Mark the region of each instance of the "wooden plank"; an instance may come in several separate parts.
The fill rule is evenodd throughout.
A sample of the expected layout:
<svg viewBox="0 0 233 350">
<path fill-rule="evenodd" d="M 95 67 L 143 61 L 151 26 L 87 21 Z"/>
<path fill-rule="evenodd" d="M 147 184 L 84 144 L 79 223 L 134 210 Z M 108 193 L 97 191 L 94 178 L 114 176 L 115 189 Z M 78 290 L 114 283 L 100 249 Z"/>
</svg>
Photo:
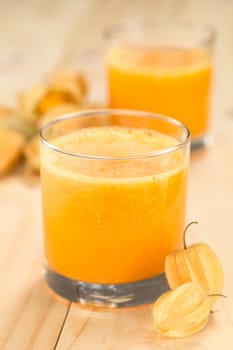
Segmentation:
<svg viewBox="0 0 233 350">
<path fill-rule="evenodd" d="M 39 190 L 39 186 L 31 187 L 27 186 L 20 178 L 12 177 L 0 181 L 0 211 L 1 215 L 0 228 L 1 245 L 0 248 L 0 277 L 1 283 L 0 296 L 0 308 L 1 312 L 0 325 L 0 349 L 52 349 L 55 344 L 61 328 L 65 319 L 69 304 L 68 302 L 62 302 L 52 296 L 47 290 L 42 279 L 42 237 L 41 210 Z"/>
<path fill-rule="evenodd" d="M 66 322 L 56 350 L 76 350 L 91 350 L 94 348 L 96 350 L 108 349 L 115 350 L 121 349 L 122 350 L 149 350 L 156 349 L 171 350 L 175 349 L 183 350 L 187 349 L 194 350 L 202 349 L 207 350 L 219 349 L 223 343 L 223 334 L 224 336 L 224 350 L 231 350 L 233 345 L 232 332 L 232 319 L 233 303 L 230 301 L 220 300 L 217 305 L 217 309 L 222 310 L 210 316 L 209 322 L 206 328 L 200 332 L 190 337 L 182 339 L 166 339 L 160 336 L 153 330 L 152 323 L 152 305 L 138 307 L 121 310 L 104 310 L 83 308 L 73 304 Z M 229 299 L 232 300 L 233 295 L 229 295 Z"/>
</svg>

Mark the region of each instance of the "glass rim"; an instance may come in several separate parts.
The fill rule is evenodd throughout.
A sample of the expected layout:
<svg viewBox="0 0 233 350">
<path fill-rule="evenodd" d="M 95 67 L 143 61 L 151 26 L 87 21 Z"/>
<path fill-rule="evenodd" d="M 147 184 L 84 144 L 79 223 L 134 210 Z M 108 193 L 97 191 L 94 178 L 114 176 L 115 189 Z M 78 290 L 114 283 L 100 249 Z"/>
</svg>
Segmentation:
<svg viewBox="0 0 233 350">
<path fill-rule="evenodd" d="M 42 126 L 39 132 L 40 139 L 41 143 L 48 147 L 50 149 L 61 154 L 62 154 L 78 158 L 101 160 L 131 160 L 151 158 L 168 154 L 178 150 L 182 148 L 189 143 L 190 139 L 190 132 L 188 128 L 183 124 L 179 121 L 173 118 L 152 112 L 144 111 L 121 109 L 116 109 L 106 108 L 104 109 L 95 109 L 69 113 L 61 116 L 49 122 Z M 176 126 L 183 131 L 184 135 L 183 140 L 177 143 L 176 145 L 159 150 L 117 157 L 117 156 L 112 157 L 103 155 L 92 155 L 66 151 L 61 148 L 57 146 L 52 142 L 45 136 L 46 131 L 51 127 L 64 121 L 78 118 L 82 117 L 86 117 L 102 115 L 107 115 L 109 114 L 126 115 L 130 116 L 143 117 L 160 120 L 172 125 Z"/>
<path fill-rule="evenodd" d="M 203 34 L 203 38 L 197 40 L 197 44 L 208 44 L 213 43 L 216 37 L 216 28 L 208 24 L 204 24 L 203 22 L 179 19 L 161 19 L 154 17 L 150 17 L 146 18 L 139 18 L 124 20 L 118 22 L 105 28 L 102 32 L 104 37 L 107 39 L 117 38 L 122 31 L 126 33 L 141 27 L 143 30 L 143 25 L 153 28 L 165 28 L 174 27 L 175 24 L 186 29 L 201 30 Z"/>
</svg>

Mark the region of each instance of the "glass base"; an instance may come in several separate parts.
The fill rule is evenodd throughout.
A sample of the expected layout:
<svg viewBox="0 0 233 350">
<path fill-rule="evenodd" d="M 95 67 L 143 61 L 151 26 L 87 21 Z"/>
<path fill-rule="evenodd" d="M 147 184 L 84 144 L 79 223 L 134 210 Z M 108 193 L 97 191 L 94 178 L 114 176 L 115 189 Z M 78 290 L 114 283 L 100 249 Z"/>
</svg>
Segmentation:
<svg viewBox="0 0 233 350">
<path fill-rule="evenodd" d="M 83 304 L 93 304 L 101 306 L 114 307 L 125 307 L 132 306 L 154 302 L 159 296 L 169 289 L 166 279 L 164 274 L 158 275 L 152 278 L 136 282 L 119 284 L 95 284 L 74 280 L 61 275 L 49 268 L 46 268 L 44 273 L 45 279 L 49 287 L 57 294 L 71 301 Z"/>
<path fill-rule="evenodd" d="M 203 148 L 208 146 L 213 143 L 213 138 L 210 134 L 206 134 L 197 138 L 192 139 L 191 142 L 191 152 L 194 152 L 203 149 Z"/>
</svg>

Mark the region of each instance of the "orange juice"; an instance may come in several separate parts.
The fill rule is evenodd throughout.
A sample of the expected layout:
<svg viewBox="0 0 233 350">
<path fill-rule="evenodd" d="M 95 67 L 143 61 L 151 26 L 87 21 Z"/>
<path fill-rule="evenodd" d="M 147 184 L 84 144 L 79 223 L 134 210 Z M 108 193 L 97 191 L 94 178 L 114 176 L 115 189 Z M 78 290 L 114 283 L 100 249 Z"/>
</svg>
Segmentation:
<svg viewBox="0 0 233 350">
<path fill-rule="evenodd" d="M 203 135 L 208 131 L 209 121 L 209 100 L 212 70 L 212 65 L 208 51 L 206 49 L 196 48 L 191 49 L 173 48 L 164 48 L 152 49 L 124 46 L 126 47 L 117 47 L 110 49 L 107 58 L 107 67 L 109 91 L 109 98 L 110 106 L 116 108 L 123 108 L 149 111 L 167 115 L 179 120 L 189 128 L 191 132 L 192 138 L 197 138 Z"/>
<path fill-rule="evenodd" d="M 157 157 L 137 159 L 122 159 L 133 154 L 142 154 L 175 146 L 178 142 L 171 137 L 152 130 L 112 126 L 100 126 L 81 129 L 64 136 L 58 137 L 52 142 L 65 152 L 74 152 L 82 156 L 78 159 L 46 148 L 42 150 L 41 161 L 42 165 L 41 174 L 43 203 L 45 254 L 47 262 L 52 269 L 62 275 L 77 280 L 96 283 L 123 283 L 141 280 L 154 276 L 163 272 L 165 255 L 181 246 L 185 215 L 186 169 L 187 165 L 181 150 L 163 155 L 161 159 Z M 95 156 L 118 157 L 114 160 L 82 157 L 91 154 Z"/>
</svg>

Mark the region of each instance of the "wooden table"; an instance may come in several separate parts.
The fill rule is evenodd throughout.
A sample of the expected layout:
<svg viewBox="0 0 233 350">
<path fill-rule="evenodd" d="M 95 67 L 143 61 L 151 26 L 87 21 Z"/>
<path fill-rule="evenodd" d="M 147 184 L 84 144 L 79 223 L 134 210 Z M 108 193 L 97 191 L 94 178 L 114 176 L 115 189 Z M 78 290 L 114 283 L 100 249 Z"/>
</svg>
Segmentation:
<svg viewBox="0 0 233 350">
<path fill-rule="evenodd" d="M 0 315 L 0 349 L 9 350 L 48 350 L 52 349 L 105 350 L 150 350 L 154 349 L 173 350 L 213 350 L 218 349 L 233 350 L 233 261 L 232 257 L 233 237 L 233 74 L 233 1 L 229 0 L 149 1 L 115 1 L 109 0 L 65 1 L 15 1 L 0 1 L 1 30 L 0 38 L 12 37 L 20 48 L 26 50 L 28 59 L 25 85 L 29 84 L 29 78 L 34 81 L 48 72 L 55 65 L 63 65 L 80 51 L 98 43 L 97 37 L 104 26 L 123 18 L 146 15 L 156 15 L 162 18 L 182 18 L 207 22 L 218 29 L 218 39 L 216 47 L 216 80 L 213 105 L 213 125 L 214 145 L 207 150 L 193 156 L 190 171 L 188 209 L 187 222 L 198 219 L 199 225 L 192 228 L 189 238 L 190 242 L 205 241 L 214 249 L 222 262 L 225 274 L 224 292 L 229 298 L 219 300 L 216 306 L 217 312 L 210 316 L 210 321 L 205 329 L 192 337 L 178 340 L 169 340 L 159 339 L 157 334 L 152 328 L 152 305 L 116 310 L 101 310 L 97 308 L 86 308 L 54 297 L 44 284 L 41 269 L 43 257 L 42 242 L 42 226 L 39 184 L 30 187 L 18 174 L 0 180 Z M 18 35 L 27 34 L 30 45 L 26 47 L 25 40 L 20 41 Z M 28 49 L 35 41 L 38 51 Z M 36 40 L 30 40 L 32 33 L 36 33 Z M 19 85 L 16 75 L 13 80 Z M 4 87 L 1 79 L 1 92 Z"/>
</svg>

